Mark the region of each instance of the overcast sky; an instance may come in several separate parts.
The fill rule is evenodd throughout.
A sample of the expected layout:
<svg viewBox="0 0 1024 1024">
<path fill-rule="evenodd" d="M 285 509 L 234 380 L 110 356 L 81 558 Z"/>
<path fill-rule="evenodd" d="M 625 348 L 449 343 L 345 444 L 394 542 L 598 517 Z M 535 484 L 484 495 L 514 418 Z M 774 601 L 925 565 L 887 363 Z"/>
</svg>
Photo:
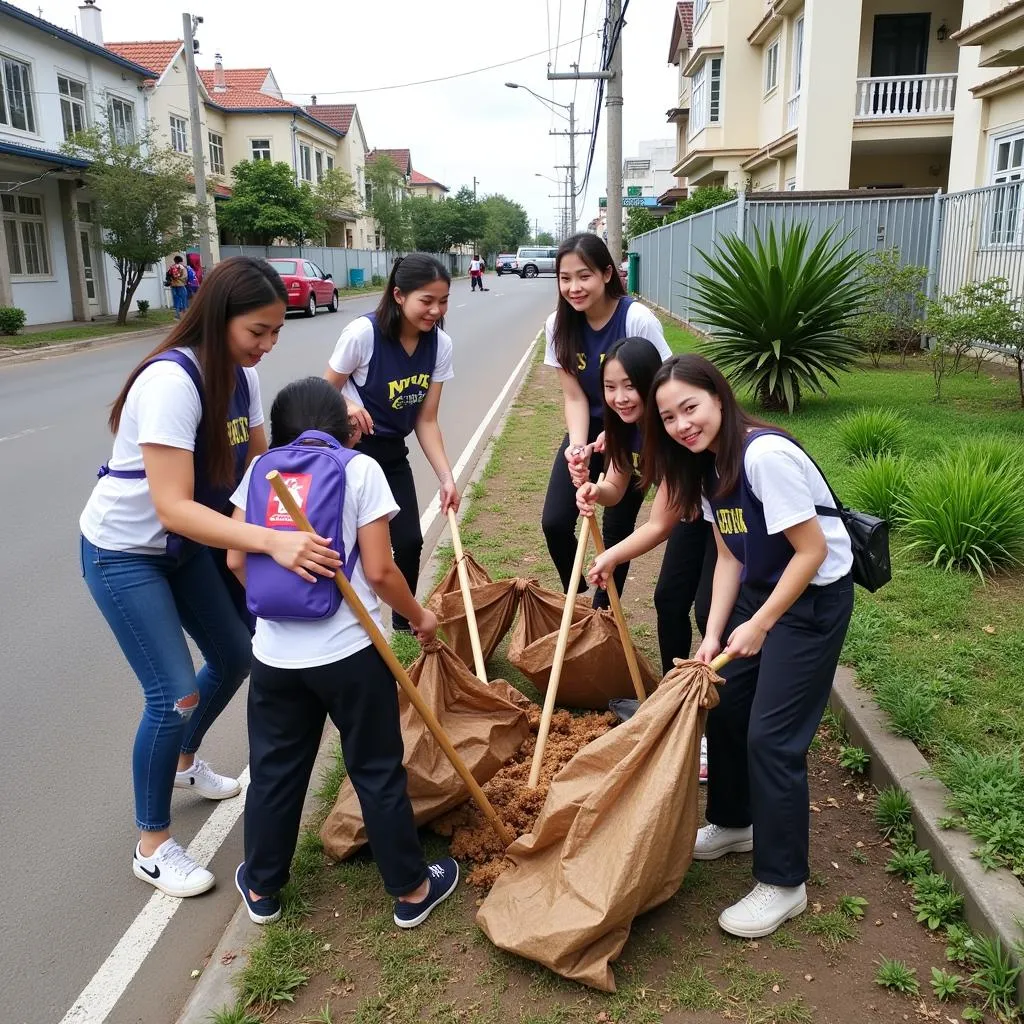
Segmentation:
<svg viewBox="0 0 1024 1024">
<path fill-rule="evenodd" d="M 589 128 L 594 111 L 595 82 L 547 82 L 548 49 L 553 70 L 567 73 L 578 59 L 581 70 L 596 70 L 605 0 L 476 0 L 472 2 L 405 0 L 288 3 L 284 0 L 197 0 L 191 12 L 201 15 L 199 67 L 212 67 L 214 54 L 221 52 L 226 67 L 271 66 L 287 99 L 308 104 L 314 92 L 320 103 L 356 102 L 370 148 L 410 148 L 415 169 L 447 185 L 453 192 L 477 176 L 479 195 L 499 192 L 522 204 L 543 230 L 553 228 L 557 201 L 547 197 L 559 187 L 534 174 L 563 175 L 553 165 L 568 163 L 568 139 L 548 137 L 548 130 L 568 127 L 526 92 L 503 87 L 511 79 L 566 105 L 575 98 L 578 128 Z M 666 63 L 675 0 L 631 0 L 623 36 L 623 156 L 635 155 L 639 140 L 674 138 L 674 126 L 666 123 L 665 112 L 676 103 L 675 69 Z M 106 42 L 180 38 L 182 2 L 151 3 L 140 0 L 100 0 Z M 605 112 L 603 107 L 589 186 L 578 204 L 581 228 L 597 214 L 597 197 L 605 195 Z M 13 0 L 18 5 L 65 28 L 76 28 L 78 0 Z M 507 66 L 431 84 L 404 84 L 453 75 L 511 61 Z M 576 139 L 579 181 L 586 169 L 589 137 Z"/>
</svg>

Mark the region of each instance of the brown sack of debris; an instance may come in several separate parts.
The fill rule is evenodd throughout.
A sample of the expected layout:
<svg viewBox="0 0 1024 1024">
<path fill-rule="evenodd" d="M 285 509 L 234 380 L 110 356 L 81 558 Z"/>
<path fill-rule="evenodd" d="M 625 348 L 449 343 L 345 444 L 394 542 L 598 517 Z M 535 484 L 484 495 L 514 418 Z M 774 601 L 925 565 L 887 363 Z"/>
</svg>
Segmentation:
<svg viewBox="0 0 1024 1024">
<path fill-rule="evenodd" d="M 510 578 L 471 587 L 470 596 L 475 614 L 482 652 L 485 662 L 490 658 L 511 627 L 520 603 L 521 595 L 533 581 L 517 578 Z M 438 617 L 439 623 L 451 647 L 467 666 L 475 666 L 462 593 L 457 589 L 442 596 Z"/>
<path fill-rule="evenodd" d="M 477 782 L 486 783 L 519 749 L 529 733 L 528 701 L 503 679 L 483 685 L 448 647 L 438 641 L 426 647 L 408 674 Z M 401 728 L 405 750 L 404 762 L 416 824 L 421 826 L 468 799 L 468 790 L 408 698 L 399 690 Z M 350 780 L 346 778 L 320 833 L 326 854 L 337 861 L 347 858 L 365 844 L 366 837 L 360 805 Z"/>
<path fill-rule="evenodd" d="M 716 684 L 722 681 L 707 665 L 680 661 L 633 717 L 583 748 L 554 779 L 533 831 L 519 838 L 506 852 L 513 865 L 498 878 L 477 914 L 477 923 L 496 946 L 538 962 L 565 977 L 609 993 L 616 990 L 611 966 L 627 940 L 633 919 L 670 898 L 677 890 L 691 862 L 697 828 L 699 748 L 708 709 L 718 703 Z"/>
<path fill-rule="evenodd" d="M 447 594 L 460 592 L 460 585 L 457 569 L 457 564 L 454 560 L 448 571 L 431 593 L 425 602 L 425 606 L 440 618 L 443 598 Z M 471 588 L 488 584 L 492 582 L 488 572 L 468 554 L 464 556 L 469 582 Z"/>
<path fill-rule="evenodd" d="M 605 710 L 610 699 L 636 696 L 613 613 L 608 610 L 585 609 L 583 613 L 571 626 L 557 694 L 556 705 L 569 708 Z M 544 695 L 553 664 L 558 635 L 556 622 L 555 630 L 537 638 L 513 657 L 510 649 L 510 660 Z M 658 684 L 658 678 L 647 660 L 637 651 L 637 659 L 645 691 L 650 694 Z"/>
<path fill-rule="evenodd" d="M 520 596 L 520 615 L 511 634 L 508 651 L 508 657 L 511 664 L 519 668 L 523 651 L 535 642 L 548 634 L 558 631 L 563 613 L 566 595 L 542 587 L 531 579 Z M 590 599 L 585 596 L 578 596 L 575 601 L 572 614 L 573 623 L 584 617 L 591 611 Z"/>
</svg>

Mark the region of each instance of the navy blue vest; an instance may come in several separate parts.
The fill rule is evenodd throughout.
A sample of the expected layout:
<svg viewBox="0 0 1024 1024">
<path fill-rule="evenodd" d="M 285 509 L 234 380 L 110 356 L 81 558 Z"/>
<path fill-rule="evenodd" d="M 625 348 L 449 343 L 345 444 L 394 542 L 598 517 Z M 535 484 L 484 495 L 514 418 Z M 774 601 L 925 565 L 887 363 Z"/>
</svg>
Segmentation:
<svg viewBox="0 0 1024 1024">
<path fill-rule="evenodd" d="M 410 356 L 400 342 L 383 336 L 372 313 L 368 318 L 373 325 L 374 335 L 373 348 L 365 382 L 361 385 L 353 383 L 363 405 L 372 417 L 375 436 L 405 439 L 414 429 L 420 408 L 426 397 L 436 365 L 438 348 L 438 333 L 436 327 L 428 333 L 421 333 L 418 344 Z"/>
<path fill-rule="evenodd" d="M 601 369 L 606 352 L 615 342 L 627 336 L 626 326 L 627 310 L 634 300 L 629 297 L 621 297 L 612 316 L 604 327 L 596 331 L 585 321 L 583 327 L 583 350 L 577 354 L 577 378 L 589 402 L 591 419 L 603 419 L 604 400 Z"/>
<path fill-rule="evenodd" d="M 641 476 L 640 467 L 640 459 L 642 448 L 642 432 L 639 424 L 634 424 L 631 429 L 628 450 L 631 463 L 632 475 L 638 478 Z"/>
<path fill-rule="evenodd" d="M 744 467 L 741 471 L 737 486 L 731 494 L 716 498 L 710 497 L 718 478 L 712 473 L 705 488 L 715 521 L 727 547 L 743 566 L 741 580 L 757 586 L 773 586 L 781 576 L 795 552 L 783 533 L 771 534 L 767 532 L 763 505 L 752 490 Z M 772 430 L 752 430 L 746 437 L 741 458 L 745 458 L 747 448 L 753 439 L 762 435 L 780 433 Z"/>
</svg>

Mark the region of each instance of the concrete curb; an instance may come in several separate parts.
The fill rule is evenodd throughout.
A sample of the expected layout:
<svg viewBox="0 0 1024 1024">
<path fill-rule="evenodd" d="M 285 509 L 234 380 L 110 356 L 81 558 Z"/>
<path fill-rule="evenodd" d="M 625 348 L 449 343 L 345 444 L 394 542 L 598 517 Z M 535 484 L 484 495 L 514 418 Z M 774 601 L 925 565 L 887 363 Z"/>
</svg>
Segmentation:
<svg viewBox="0 0 1024 1024">
<path fill-rule="evenodd" d="M 947 801 L 951 793 L 940 781 L 927 775 L 930 767 L 913 742 L 895 735 L 889 730 L 886 717 L 868 691 L 858 688 L 852 670 L 840 666 L 837 672 L 830 701 L 833 711 L 840 716 L 852 743 L 870 752 L 869 778 L 876 787 L 898 786 L 907 791 L 913 806 L 913 822 L 919 847 L 928 849 L 936 869 L 944 874 L 964 897 L 964 917 L 973 930 L 1000 939 L 1004 951 L 1012 952 L 1013 944 L 1024 937 L 1024 931 L 1015 919 L 1024 919 L 1024 892 L 1020 881 L 1006 869 L 986 871 L 972 853 L 977 841 L 959 830 L 939 828 L 939 819 L 949 816 Z M 1017 1000 L 1024 1006 L 1024 975 L 1024 971 L 1017 979 Z"/>
<path fill-rule="evenodd" d="M 0 368 L 70 354 L 90 348 L 102 348 L 121 343 L 138 340 L 150 336 L 163 336 L 170 331 L 172 325 L 163 325 L 157 327 L 142 329 L 135 331 L 59 343 L 47 344 L 25 350 L 0 351 Z"/>
</svg>

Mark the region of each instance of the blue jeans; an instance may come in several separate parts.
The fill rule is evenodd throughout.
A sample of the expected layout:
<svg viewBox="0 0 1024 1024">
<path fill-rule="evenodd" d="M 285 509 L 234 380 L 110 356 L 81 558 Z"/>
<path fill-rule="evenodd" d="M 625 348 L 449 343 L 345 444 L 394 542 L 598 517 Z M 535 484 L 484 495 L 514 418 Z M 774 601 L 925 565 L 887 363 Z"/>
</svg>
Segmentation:
<svg viewBox="0 0 1024 1024">
<path fill-rule="evenodd" d="M 190 545 L 182 561 L 165 555 L 143 555 L 98 548 L 83 537 L 81 541 L 82 573 L 93 598 L 142 686 L 145 705 L 132 752 L 136 823 L 140 830 L 158 831 L 170 827 L 170 801 L 179 753 L 195 753 L 205 734 L 248 674 L 251 662 L 251 637 L 237 612 L 207 548 Z M 196 674 L 184 632 L 193 638 L 206 662 Z"/>
<path fill-rule="evenodd" d="M 176 315 L 179 315 L 187 309 L 189 302 L 189 294 L 186 286 L 172 286 L 171 289 L 173 303 Z"/>
</svg>

